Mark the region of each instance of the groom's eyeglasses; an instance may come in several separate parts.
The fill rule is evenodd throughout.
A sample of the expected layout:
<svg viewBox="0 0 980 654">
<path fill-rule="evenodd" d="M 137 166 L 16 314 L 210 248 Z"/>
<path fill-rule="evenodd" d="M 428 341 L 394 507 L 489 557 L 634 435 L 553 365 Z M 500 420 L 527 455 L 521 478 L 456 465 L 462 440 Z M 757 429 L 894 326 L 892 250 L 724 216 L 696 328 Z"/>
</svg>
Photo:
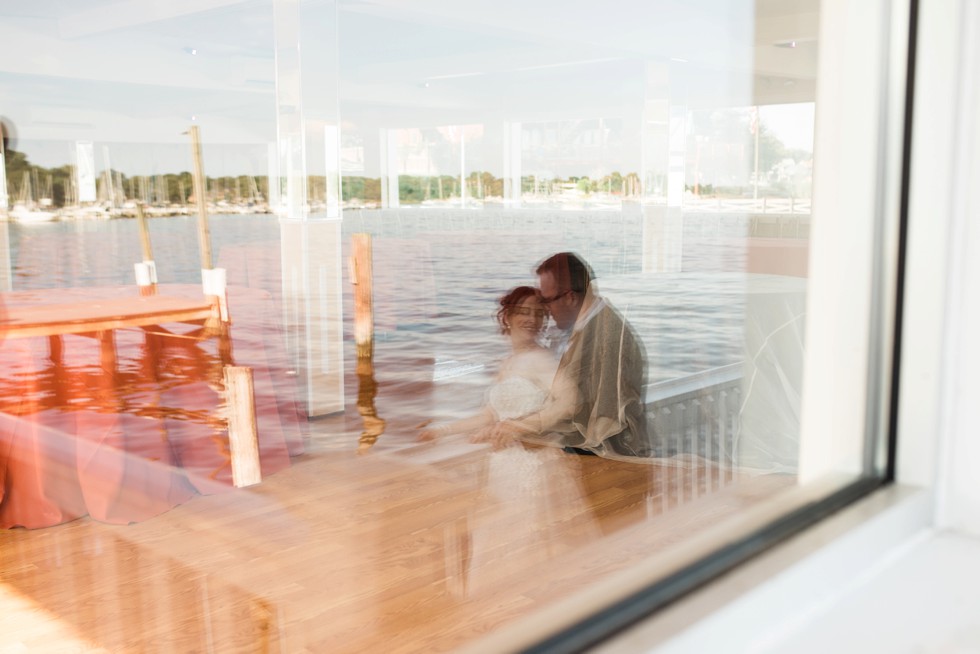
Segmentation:
<svg viewBox="0 0 980 654">
<path fill-rule="evenodd" d="M 547 316 L 547 311 L 543 309 L 537 309 L 529 307 L 519 306 L 512 309 L 511 313 L 515 315 L 532 316 L 539 318 L 543 318 Z"/>
<path fill-rule="evenodd" d="M 541 303 L 547 306 L 568 294 L 572 292 L 571 290 L 567 290 L 561 292 L 550 298 L 543 297 L 539 298 Z"/>
</svg>

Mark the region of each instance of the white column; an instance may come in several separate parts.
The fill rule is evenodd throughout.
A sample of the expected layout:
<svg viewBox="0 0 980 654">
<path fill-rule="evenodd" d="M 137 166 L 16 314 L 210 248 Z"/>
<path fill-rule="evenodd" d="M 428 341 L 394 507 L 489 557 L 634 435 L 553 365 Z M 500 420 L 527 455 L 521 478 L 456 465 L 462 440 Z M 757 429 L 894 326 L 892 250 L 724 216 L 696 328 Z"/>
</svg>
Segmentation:
<svg viewBox="0 0 980 654">
<path fill-rule="evenodd" d="M 268 144 L 268 195 L 267 200 L 270 210 L 277 215 L 284 215 L 285 209 L 282 200 L 282 196 L 280 184 L 282 178 L 279 166 L 280 162 L 278 142 L 273 142 Z"/>
<path fill-rule="evenodd" d="M 666 196 L 668 206 L 680 208 L 683 203 L 685 180 L 685 170 L 687 150 L 687 107 L 682 104 L 671 104 L 668 109 L 668 146 L 669 150 L 668 159 Z"/>
<path fill-rule="evenodd" d="M 680 272 L 682 268 L 683 240 L 683 229 L 681 208 L 668 206 L 663 204 L 642 205 L 643 225 L 642 235 L 643 253 L 643 273 L 673 273 Z"/>
<path fill-rule="evenodd" d="M 288 346 L 301 383 L 302 398 L 307 414 L 312 417 L 342 411 L 344 407 L 343 360 L 343 338 L 341 242 L 341 220 L 297 220 L 281 218 L 284 309 Z"/>
<path fill-rule="evenodd" d="M 325 158 L 326 210 L 327 218 L 341 218 L 341 199 L 340 154 L 340 130 L 338 124 L 325 124 L 324 129 L 324 154 Z"/>
<path fill-rule="evenodd" d="M 10 234 L 6 220 L 0 220 L 0 292 L 13 291 L 13 280 L 11 276 L 10 253 Z M 7 134 L 5 125 L 0 124 L 0 211 L 6 212 L 10 205 L 7 193 L 7 175 L 6 154 L 3 143 L 3 138 Z"/>
<path fill-rule="evenodd" d="M 9 206 L 8 188 L 7 186 L 5 162 L 5 153 L 3 150 L 2 145 L 0 145 L 0 210 L 5 211 Z M 2 134 L 0 134 L 0 138 L 2 138 Z"/>
<path fill-rule="evenodd" d="M 341 217 L 339 201 L 339 119 L 336 3 L 300 0 L 275 0 L 274 10 L 276 41 L 278 144 L 275 150 L 277 179 L 279 192 L 284 320 L 287 337 L 287 347 L 301 385 L 302 405 L 310 417 L 341 411 L 344 407 L 342 315 Z M 326 212 L 311 216 L 307 185 L 310 175 L 326 178 L 328 203 Z"/>
<path fill-rule="evenodd" d="M 381 175 L 381 208 L 399 208 L 399 175 L 397 141 L 397 130 L 393 129 L 383 128 L 379 130 Z"/>
<path fill-rule="evenodd" d="M 647 273 L 680 273 L 682 266 L 683 242 L 682 206 L 684 189 L 684 168 L 686 152 L 686 106 L 671 104 L 668 66 L 664 64 L 648 64 L 647 79 L 640 129 L 642 153 L 639 195 L 627 198 L 628 202 L 641 202 L 643 218 L 643 271 Z"/>
<path fill-rule="evenodd" d="M 0 221 L 0 292 L 13 291 L 12 276 L 12 271 L 10 251 L 9 229 L 7 221 Z"/>
<path fill-rule="evenodd" d="M 459 129 L 460 139 L 460 197 L 461 207 L 465 207 L 468 194 L 466 183 L 466 171 L 465 140 L 465 127 L 461 126 Z"/>
<path fill-rule="evenodd" d="M 503 137 L 504 163 L 504 203 L 517 205 L 521 202 L 522 154 L 522 124 L 518 122 L 508 122 L 504 124 Z"/>
</svg>

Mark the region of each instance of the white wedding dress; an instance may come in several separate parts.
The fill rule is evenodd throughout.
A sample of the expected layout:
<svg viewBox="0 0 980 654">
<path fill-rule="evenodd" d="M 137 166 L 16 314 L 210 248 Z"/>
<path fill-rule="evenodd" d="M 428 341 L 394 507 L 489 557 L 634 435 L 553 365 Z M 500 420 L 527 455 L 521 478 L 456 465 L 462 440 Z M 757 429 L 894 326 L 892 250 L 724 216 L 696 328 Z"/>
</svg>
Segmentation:
<svg viewBox="0 0 980 654">
<path fill-rule="evenodd" d="M 577 457 L 568 457 L 554 447 L 526 447 L 518 441 L 509 447 L 488 452 L 481 498 L 475 510 L 469 514 L 467 526 L 471 536 L 471 557 L 458 579 L 446 579 L 453 592 L 462 597 L 472 594 L 501 591 L 507 577 L 501 573 L 507 570 L 513 556 L 519 555 L 525 565 L 537 562 L 543 565 L 567 550 L 567 533 L 599 535 L 597 527 L 592 524 L 589 512 L 582 504 Z M 495 383 L 486 392 L 486 403 L 500 420 L 520 418 L 541 409 L 551 391 L 516 372 Z M 515 521 L 515 506 L 521 518 Z"/>
<path fill-rule="evenodd" d="M 500 484 L 492 491 L 499 496 L 502 492 L 512 496 L 515 500 L 540 492 L 537 470 L 541 467 L 541 460 L 536 452 L 529 451 L 518 444 L 492 453 L 490 461 L 490 479 L 495 480 L 508 479 L 513 483 Z M 516 419 L 539 410 L 543 405 L 548 396 L 548 391 L 541 388 L 533 381 L 523 376 L 510 376 L 492 385 L 487 391 L 486 402 L 496 415 L 498 420 Z"/>
<path fill-rule="evenodd" d="M 540 388 L 534 381 L 522 376 L 511 376 L 500 381 L 491 386 L 487 392 L 487 403 L 496 414 L 499 420 L 515 419 L 536 411 L 542 407 L 548 395 L 548 390 Z"/>
</svg>

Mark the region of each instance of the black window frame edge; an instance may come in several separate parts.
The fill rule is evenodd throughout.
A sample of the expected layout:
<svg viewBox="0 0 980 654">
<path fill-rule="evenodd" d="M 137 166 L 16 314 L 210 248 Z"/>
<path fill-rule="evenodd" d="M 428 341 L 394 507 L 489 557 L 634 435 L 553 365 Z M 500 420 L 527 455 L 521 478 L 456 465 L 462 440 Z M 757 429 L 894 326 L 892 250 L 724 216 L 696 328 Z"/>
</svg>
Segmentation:
<svg viewBox="0 0 980 654">
<path fill-rule="evenodd" d="M 894 483 L 896 477 L 898 404 L 900 392 L 899 377 L 904 305 L 905 263 L 907 244 L 914 90 L 919 0 L 909 0 L 908 46 L 906 64 L 897 245 L 897 264 L 895 274 L 895 306 L 887 429 L 885 436 L 886 458 L 885 467 L 879 475 L 862 477 L 826 497 L 806 504 L 779 518 L 765 527 L 664 578 L 600 610 L 591 616 L 521 650 L 526 654 L 569 654 L 581 652 L 609 639 L 751 559 L 755 558 L 786 540 L 883 487 Z"/>
</svg>

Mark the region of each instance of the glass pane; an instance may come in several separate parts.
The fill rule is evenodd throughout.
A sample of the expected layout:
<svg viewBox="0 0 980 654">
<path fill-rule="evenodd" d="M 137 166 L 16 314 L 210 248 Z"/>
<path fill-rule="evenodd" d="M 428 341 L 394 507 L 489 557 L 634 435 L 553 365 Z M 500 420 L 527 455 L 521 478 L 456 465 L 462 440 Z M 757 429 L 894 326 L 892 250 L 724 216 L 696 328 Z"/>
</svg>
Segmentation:
<svg viewBox="0 0 980 654">
<path fill-rule="evenodd" d="M 450 650 L 532 621 L 529 640 L 588 616 L 617 594 L 651 583 L 769 519 L 855 479 L 857 472 L 815 485 L 799 481 L 816 103 L 818 3 L 814 1 L 577 4 L 219 0 L 164 7 L 94 1 L 4 7 L 6 64 L 0 74 L 5 140 L 0 229 L 0 404 L 3 591 L 48 634 L 36 642 L 75 643 L 108 649 L 311 651 Z"/>
</svg>

